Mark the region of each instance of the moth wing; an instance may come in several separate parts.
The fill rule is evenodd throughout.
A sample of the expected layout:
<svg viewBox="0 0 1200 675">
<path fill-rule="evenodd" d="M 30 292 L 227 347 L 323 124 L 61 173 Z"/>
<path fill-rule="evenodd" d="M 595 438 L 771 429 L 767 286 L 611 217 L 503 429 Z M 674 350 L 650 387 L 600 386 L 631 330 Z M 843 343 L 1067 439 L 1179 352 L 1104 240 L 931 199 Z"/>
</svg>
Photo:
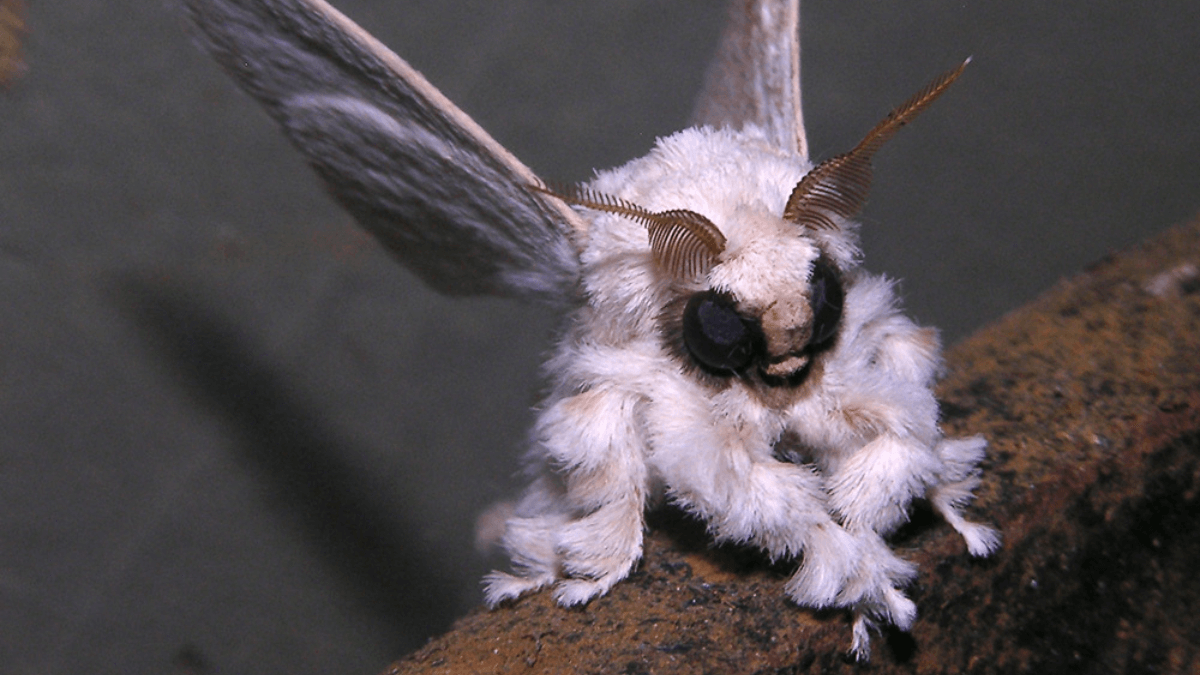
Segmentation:
<svg viewBox="0 0 1200 675">
<path fill-rule="evenodd" d="M 809 157 L 801 107 L 799 20 L 799 0 L 731 0 L 728 21 L 715 57 L 707 71 L 704 86 L 693 113 L 693 124 L 740 128 L 750 122 L 767 130 L 769 137 L 779 148 L 794 149 L 803 157 Z"/>
<path fill-rule="evenodd" d="M 185 0 L 205 47 L 244 90 L 257 99 L 307 158 L 334 197 L 400 261 L 438 291 L 453 294 L 495 294 L 561 303 L 574 296 L 579 276 L 578 254 L 571 238 L 584 231 L 582 220 L 563 203 L 526 189 L 539 179 L 404 61 L 323 0 Z"/>
</svg>

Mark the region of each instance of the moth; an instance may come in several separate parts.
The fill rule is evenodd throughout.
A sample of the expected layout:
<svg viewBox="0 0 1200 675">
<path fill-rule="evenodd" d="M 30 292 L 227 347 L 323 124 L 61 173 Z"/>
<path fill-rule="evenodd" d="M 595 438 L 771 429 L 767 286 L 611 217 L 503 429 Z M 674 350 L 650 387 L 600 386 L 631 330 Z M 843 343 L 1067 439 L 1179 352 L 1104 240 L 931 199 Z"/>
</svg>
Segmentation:
<svg viewBox="0 0 1200 675">
<path fill-rule="evenodd" d="M 802 120 L 799 75 L 798 0 L 738 0 L 708 76 L 692 127 L 661 139 L 647 156 L 598 174 L 584 186 L 545 184 L 396 55 L 322 0 L 185 0 L 206 49 L 271 114 L 339 202 L 398 259 L 436 289 L 452 294 L 493 294 L 547 302 L 563 308 L 565 327 L 546 365 L 550 391 L 540 403 L 528 457 L 532 482 L 507 519 L 502 539 L 514 569 L 485 577 L 486 600 L 491 606 L 546 587 L 563 607 L 588 602 L 627 576 L 641 558 L 647 506 L 666 498 L 705 521 L 714 539 L 759 547 L 770 557 L 800 560 L 782 592 L 802 606 L 848 608 L 854 615 L 851 652 L 866 659 L 871 629 L 882 621 L 909 630 L 917 609 L 901 590 L 917 573 L 884 539 L 907 519 L 911 500 L 924 496 L 980 557 L 994 551 L 1000 540 L 994 529 L 965 520 L 962 511 L 979 481 L 986 440 L 943 438 L 932 388 L 941 355 L 937 334 L 902 315 L 892 283 L 861 268 L 855 218 L 867 196 L 874 153 L 952 84 L 966 63 L 938 78 L 878 124 L 851 151 L 812 165 Z"/>
</svg>

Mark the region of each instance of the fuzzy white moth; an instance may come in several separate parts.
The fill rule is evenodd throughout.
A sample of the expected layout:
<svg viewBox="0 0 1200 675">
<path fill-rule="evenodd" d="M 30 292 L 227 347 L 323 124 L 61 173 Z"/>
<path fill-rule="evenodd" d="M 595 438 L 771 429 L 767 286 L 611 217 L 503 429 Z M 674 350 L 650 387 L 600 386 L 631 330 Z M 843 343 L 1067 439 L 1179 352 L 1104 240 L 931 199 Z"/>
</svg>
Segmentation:
<svg viewBox="0 0 1200 675">
<path fill-rule="evenodd" d="M 802 606 L 850 608 L 855 614 L 852 651 L 865 659 L 874 621 L 909 629 L 916 607 L 900 590 L 916 570 L 891 550 L 883 538 L 907 520 L 910 501 L 923 495 L 965 539 L 970 553 L 985 556 L 999 544 L 995 530 L 965 520 L 960 511 L 978 482 L 985 440 L 943 438 L 932 388 L 940 357 L 937 335 L 901 315 L 891 282 L 862 270 L 854 220 L 869 189 L 872 156 L 887 140 L 945 90 L 966 64 L 944 75 L 890 114 L 854 150 L 814 166 L 809 161 L 799 102 L 798 0 L 738 0 L 697 110 L 697 126 L 659 140 L 650 154 L 571 188 L 548 188 L 409 66 L 322 0 L 186 0 L 207 49 L 275 118 L 343 205 L 406 265 L 440 291 L 529 297 L 567 307 L 566 327 L 546 367 L 551 390 L 540 406 L 529 460 L 535 477 L 506 524 L 503 540 L 515 571 L 488 575 L 485 594 L 490 605 L 548 586 L 562 606 L 588 602 L 628 575 L 641 556 L 645 510 L 663 496 L 703 519 L 717 540 L 752 544 L 774 558 L 799 558 L 800 566 L 783 591 Z"/>
</svg>

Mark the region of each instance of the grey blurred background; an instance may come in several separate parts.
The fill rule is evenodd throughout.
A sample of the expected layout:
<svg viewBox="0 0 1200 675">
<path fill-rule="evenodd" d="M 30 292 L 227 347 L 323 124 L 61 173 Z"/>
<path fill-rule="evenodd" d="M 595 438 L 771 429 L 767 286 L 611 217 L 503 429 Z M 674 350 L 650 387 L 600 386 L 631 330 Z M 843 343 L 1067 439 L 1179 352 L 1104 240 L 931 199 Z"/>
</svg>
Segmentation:
<svg viewBox="0 0 1200 675">
<path fill-rule="evenodd" d="M 373 673 L 425 641 L 479 601 L 478 577 L 498 561 L 477 555 L 471 539 L 475 515 L 519 487 L 513 475 L 538 385 L 537 367 L 556 317 L 543 310 L 487 299 L 450 300 L 434 295 L 394 264 L 336 208 L 272 124 L 195 46 L 174 2 L 29 0 L 26 76 L 0 92 L 0 666 L 5 673 Z M 1194 215 L 1200 202 L 1200 5 L 1190 0 L 1131 2 L 822 1 L 803 6 L 803 102 L 816 158 L 846 150 L 889 109 L 968 54 L 975 59 L 960 83 L 882 153 L 863 231 L 868 268 L 900 278 L 910 313 L 954 342 L 1085 265 Z M 724 16 L 722 3 L 675 0 L 590 2 L 451 0 L 396 2 L 342 0 L 337 5 L 405 58 L 541 175 L 569 182 L 640 155 L 659 137 L 683 127 Z"/>
</svg>

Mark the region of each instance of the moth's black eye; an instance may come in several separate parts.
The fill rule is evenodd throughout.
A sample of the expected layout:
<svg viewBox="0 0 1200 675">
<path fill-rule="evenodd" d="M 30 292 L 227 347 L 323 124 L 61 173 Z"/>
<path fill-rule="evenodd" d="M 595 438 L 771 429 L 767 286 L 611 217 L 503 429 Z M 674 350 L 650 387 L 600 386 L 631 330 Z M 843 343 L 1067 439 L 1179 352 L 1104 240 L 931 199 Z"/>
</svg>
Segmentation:
<svg viewBox="0 0 1200 675">
<path fill-rule="evenodd" d="M 682 324 L 684 341 L 691 356 L 702 365 L 711 370 L 728 373 L 736 372 L 746 366 L 754 356 L 757 340 L 756 327 L 742 318 L 736 311 L 733 299 L 727 294 L 710 290 L 694 294 L 686 305 Z"/>
<path fill-rule="evenodd" d="M 844 300 L 844 290 L 837 274 L 831 266 L 822 259 L 818 259 L 814 266 L 810 283 L 810 294 L 814 318 L 812 336 L 809 342 L 810 347 L 819 348 L 833 339 L 836 335 L 842 313 Z"/>
</svg>

